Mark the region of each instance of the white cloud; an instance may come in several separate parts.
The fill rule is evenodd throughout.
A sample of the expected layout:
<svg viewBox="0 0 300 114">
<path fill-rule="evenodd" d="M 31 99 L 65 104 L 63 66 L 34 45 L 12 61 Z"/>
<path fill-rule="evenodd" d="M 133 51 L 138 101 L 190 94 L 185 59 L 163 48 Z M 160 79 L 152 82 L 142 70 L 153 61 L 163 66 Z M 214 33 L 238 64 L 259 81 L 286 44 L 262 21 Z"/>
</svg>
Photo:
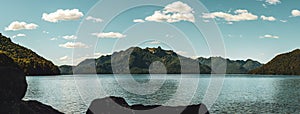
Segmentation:
<svg viewBox="0 0 300 114">
<path fill-rule="evenodd" d="M 245 21 L 252 20 L 257 20 L 258 18 L 258 16 L 253 14 L 249 12 L 247 11 L 249 10 L 243 10 L 239 9 L 234 12 L 236 14 L 231 14 L 223 12 L 218 12 L 208 13 L 204 13 L 202 17 L 203 18 L 207 19 L 211 19 L 220 18 L 225 20 L 229 22 Z"/>
<path fill-rule="evenodd" d="M 133 22 L 138 23 L 142 23 L 146 22 L 142 19 L 136 19 L 134 20 L 133 21 Z"/>
<path fill-rule="evenodd" d="M 281 4 L 280 3 L 282 2 L 279 0 L 266 0 L 265 2 L 271 5 Z"/>
<path fill-rule="evenodd" d="M 88 16 L 86 19 L 86 20 L 91 21 L 98 23 L 102 22 L 104 21 L 100 18 L 92 17 L 93 16 Z"/>
<path fill-rule="evenodd" d="M 92 58 L 97 58 L 101 56 L 110 55 L 112 53 L 105 53 L 97 52 L 99 53 L 94 53 L 94 57 Z"/>
<path fill-rule="evenodd" d="M 73 10 L 67 9 L 65 10 L 59 9 L 57 11 L 49 14 L 45 13 L 43 13 L 42 19 L 46 21 L 56 23 L 54 22 L 62 21 L 75 20 L 79 20 L 83 15 L 84 14 L 77 9 L 71 9 Z"/>
<path fill-rule="evenodd" d="M 155 11 L 153 15 L 147 17 L 144 19 L 148 21 L 161 22 L 166 22 L 171 23 L 183 21 L 195 22 L 194 12 L 192 8 L 188 5 L 180 1 L 178 1 L 173 3 L 172 3 L 166 6 L 165 7 L 162 11 Z"/>
<path fill-rule="evenodd" d="M 33 23 L 29 23 L 23 22 L 15 21 L 13 22 L 9 25 L 9 26 L 5 28 L 5 31 L 10 31 L 25 30 L 23 29 L 30 30 L 35 29 L 39 26 L 38 25 Z"/>
<path fill-rule="evenodd" d="M 58 59 L 61 61 L 66 61 L 71 60 L 68 56 L 64 56 Z"/>
<path fill-rule="evenodd" d="M 182 55 L 186 55 L 188 53 L 184 51 L 176 51 L 177 54 Z"/>
<path fill-rule="evenodd" d="M 267 8 L 267 5 L 266 4 L 262 4 L 263 7 L 266 8 Z"/>
<path fill-rule="evenodd" d="M 292 10 L 291 12 L 292 16 L 296 17 L 299 16 L 300 16 L 300 11 L 298 10 Z"/>
<path fill-rule="evenodd" d="M 208 23 L 211 21 L 209 20 L 203 20 L 203 22 Z"/>
<path fill-rule="evenodd" d="M 54 37 L 54 38 L 49 39 L 52 41 L 57 40 L 58 39 Z"/>
<path fill-rule="evenodd" d="M 89 47 L 85 44 L 80 42 L 68 42 L 64 44 L 60 44 L 59 47 L 68 48 L 87 48 Z"/>
<path fill-rule="evenodd" d="M 271 38 L 278 39 L 280 37 L 278 36 L 273 35 L 267 34 L 263 36 L 260 36 L 260 38 Z"/>
<path fill-rule="evenodd" d="M 61 37 L 67 40 L 73 40 L 77 39 L 77 36 L 73 35 L 68 35 Z"/>
<path fill-rule="evenodd" d="M 26 34 L 19 34 L 12 36 L 12 38 L 21 37 L 26 37 Z"/>
<path fill-rule="evenodd" d="M 169 38 L 173 38 L 175 36 L 168 34 L 166 34 L 165 37 Z"/>
<path fill-rule="evenodd" d="M 49 34 L 49 32 L 47 31 L 43 31 L 44 34 Z"/>
<path fill-rule="evenodd" d="M 272 16 L 268 17 L 263 15 L 261 17 L 262 20 L 269 21 L 275 21 L 276 19 L 276 18 Z"/>
<path fill-rule="evenodd" d="M 286 20 L 279 20 L 284 23 L 289 22 Z"/>
<path fill-rule="evenodd" d="M 100 38 L 123 38 L 127 36 L 120 33 L 114 32 L 109 32 L 107 33 L 92 33 L 92 35 L 97 37 Z"/>
<path fill-rule="evenodd" d="M 161 42 L 156 40 L 152 41 L 147 43 L 148 44 L 161 44 Z"/>
</svg>

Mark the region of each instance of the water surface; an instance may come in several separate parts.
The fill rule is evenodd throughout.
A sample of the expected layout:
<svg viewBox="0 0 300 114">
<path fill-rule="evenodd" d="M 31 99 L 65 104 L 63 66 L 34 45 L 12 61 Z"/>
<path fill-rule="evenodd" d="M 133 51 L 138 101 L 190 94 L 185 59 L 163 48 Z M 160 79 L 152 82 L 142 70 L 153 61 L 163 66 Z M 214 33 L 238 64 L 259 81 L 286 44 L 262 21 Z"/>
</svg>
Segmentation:
<svg viewBox="0 0 300 114">
<path fill-rule="evenodd" d="M 134 83 L 131 82 L 131 76 L 127 75 L 123 75 L 117 79 L 112 75 L 78 75 L 43 77 L 27 77 L 28 89 L 24 100 L 37 100 L 49 105 L 50 105 L 64 113 L 85 113 L 91 101 L 97 98 L 103 98 L 107 96 L 119 96 L 125 98 L 129 104 L 137 104 L 152 105 L 156 104 L 161 105 L 176 106 L 190 104 L 197 104 L 201 103 L 207 90 L 209 83 L 214 77 L 209 75 L 175 75 L 166 75 L 152 75 L 151 80 L 149 75 L 134 75 Z M 277 76 L 255 75 L 226 75 L 224 81 L 221 91 L 215 103 L 211 106 L 210 111 L 212 113 L 300 113 L 300 77 L 294 76 Z M 140 87 L 136 85 L 140 83 Z"/>
</svg>

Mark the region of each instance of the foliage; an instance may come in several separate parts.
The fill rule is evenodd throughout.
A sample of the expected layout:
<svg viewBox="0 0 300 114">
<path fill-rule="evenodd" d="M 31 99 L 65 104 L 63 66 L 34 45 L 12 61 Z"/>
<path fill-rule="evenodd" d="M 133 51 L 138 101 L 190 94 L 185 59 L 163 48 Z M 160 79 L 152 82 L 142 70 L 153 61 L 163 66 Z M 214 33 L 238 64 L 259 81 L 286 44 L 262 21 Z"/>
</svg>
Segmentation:
<svg viewBox="0 0 300 114">
<path fill-rule="evenodd" d="M 213 64 L 215 69 L 224 69 L 225 66 L 226 68 L 226 74 L 244 74 L 249 72 L 249 71 L 259 67 L 263 65 L 262 64 L 256 61 L 251 60 L 249 59 L 245 61 L 241 60 L 235 60 L 237 61 L 221 58 L 223 57 L 215 57 L 205 58 L 202 57 L 198 58 L 198 61 L 203 64 L 211 67 Z M 213 72 L 217 73 L 219 72 L 215 71 Z"/>
<path fill-rule="evenodd" d="M 293 51 L 288 53 L 281 54 L 277 56 L 269 62 L 261 67 L 250 71 L 250 73 L 255 74 L 262 74 L 279 75 L 300 75 L 300 49 L 297 49 Z"/>
<path fill-rule="evenodd" d="M 22 46 L 18 45 L 14 43 L 8 38 L 0 34 L 0 53 L 2 53 L 6 55 L 12 59 L 15 63 L 17 63 L 20 68 L 24 70 L 25 75 L 53 75 L 60 74 L 59 71 L 58 67 L 54 65 L 51 61 L 47 60 L 42 57 L 38 55 L 34 52 L 33 51 Z M 0 59 L 4 59 L 2 58 L 0 58 Z"/>
<path fill-rule="evenodd" d="M 74 72 L 82 74 L 90 73 L 107 74 L 116 73 L 125 74 L 129 73 L 136 74 L 148 74 L 150 65 L 155 62 L 160 62 L 165 66 L 166 72 L 159 70 L 153 73 L 170 73 L 174 74 L 181 73 L 210 73 L 211 70 L 208 66 L 200 64 L 198 61 L 178 55 L 174 52 L 170 50 L 164 50 L 159 47 L 157 48 L 150 48 L 142 49 L 138 47 L 133 47 L 124 51 L 116 52 L 111 55 L 103 56 L 97 59 L 88 59 L 82 62 L 74 67 Z M 68 67 L 67 65 L 63 67 Z M 64 73 L 66 72 L 61 72 Z"/>
</svg>

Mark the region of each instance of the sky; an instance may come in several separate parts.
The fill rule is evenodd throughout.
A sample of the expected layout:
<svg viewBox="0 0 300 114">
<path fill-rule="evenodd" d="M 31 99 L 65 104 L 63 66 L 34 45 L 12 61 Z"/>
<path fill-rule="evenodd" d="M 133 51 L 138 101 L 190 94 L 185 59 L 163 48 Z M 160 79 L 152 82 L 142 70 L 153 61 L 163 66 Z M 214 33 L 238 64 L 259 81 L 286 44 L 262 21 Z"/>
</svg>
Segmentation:
<svg viewBox="0 0 300 114">
<path fill-rule="evenodd" d="M 135 46 L 144 47 L 155 47 L 160 46 L 166 49 L 173 50 L 182 55 L 193 58 L 200 57 L 221 56 L 235 60 L 242 59 L 240 60 L 252 59 L 264 63 L 269 61 L 278 54 L 291 51 L 299 47 L 300 33 L 298 28 L 300 25 L 300 2 L 293 0 L 195 0 L 118 0 L 51 0 L 51 2 L 44 0 L 4 0 L 0 5 L 1 14 L 0 17 L 0 33 L 11 38 L 13 42 L 17 43 L 30 49 L 47 59 L 52 61 L 57 65 L 75 65 L 87 58 L 94 58 L 109 54 Z"/>
</svg>

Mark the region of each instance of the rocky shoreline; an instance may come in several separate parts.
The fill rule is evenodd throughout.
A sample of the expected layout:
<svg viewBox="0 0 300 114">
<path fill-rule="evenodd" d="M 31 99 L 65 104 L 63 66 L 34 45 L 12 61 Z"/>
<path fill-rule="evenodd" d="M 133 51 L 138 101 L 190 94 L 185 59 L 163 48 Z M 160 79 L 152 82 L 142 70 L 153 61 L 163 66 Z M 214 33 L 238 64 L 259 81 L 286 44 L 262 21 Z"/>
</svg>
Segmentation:
<svg viewBox="0 0 300 114">
<path fill-rule="evenodd" d="M 4 66 L 0 66 L 0 114 L 64 114 L 50 106 L 40 103 L 42 102 L 34 101 L 23 101 L 22 98 L 24 97 L 27 90 L 27 84 L 25 76 L 23 72 L 17 68 Z"/>
<path fill-rule="evenodd" d="M 87 112 L 87 114 L 209 114 L 208 110 L 205 105 L 201 104 L 196 105 L 184 106 L 173 107 L 167 106 L 154 105 L 152 106 L 138 105 L 134 105 L 130 106 L 123 98 L 119 97 L 115 97 L 111 96 L 112 97 L 109 97 L 101 99 L 97 99 L 92 102 Z"/>
</svg>

